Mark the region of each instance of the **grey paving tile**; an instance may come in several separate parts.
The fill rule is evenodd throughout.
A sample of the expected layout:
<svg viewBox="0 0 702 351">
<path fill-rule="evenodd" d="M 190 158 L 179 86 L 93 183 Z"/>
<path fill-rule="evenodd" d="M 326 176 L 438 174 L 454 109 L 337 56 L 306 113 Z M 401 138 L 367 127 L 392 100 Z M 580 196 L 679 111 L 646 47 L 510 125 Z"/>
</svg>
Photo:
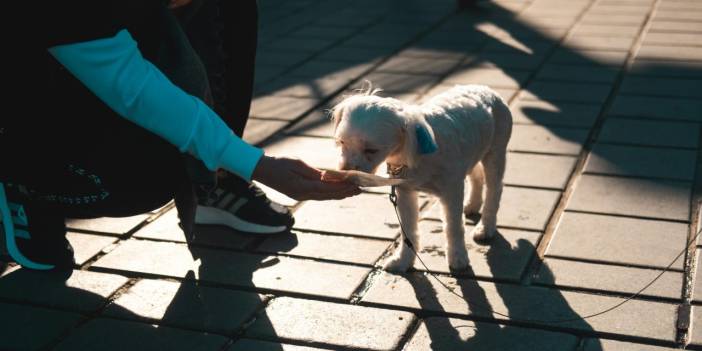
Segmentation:
<svg viewBox="0 0 702 351">
<path fill-rule="evenodd" d="M 617 37 L 602 35 L 603 36 L 581 35 L 572 35 L 565 41 L 564 46 L 578 50 L 582 49 L 599 50 L 623 51 L 628 52 L 635 40 L 635 37 Z"/>
<path fill-rule="evenodd" d="M 613 83 L 618 75 L 619 70 L 611 67 L 581 66 L 568 65 L 550 64 L 545 64 L 536 75 L 536 79 L 543 80 L 551 80 L 577 82 L 594 83 Z"/>
<path fill-rule="evenodd" d="M 646 18 L 646 14 L 611 14 L 593 13 L 589 13 L 581 18 L 581 22 L 587 24 L 600 24 L 611 25 L 615 24 L 634 25 L 639 25 L 643 24 Z"/>
<path fill-rule="evenodd" d="M 588 130 L 556 127 L 547 127 L 535 125 L 514 125 L 508 148 L 511 151 L 550 153 L 566 155 L 578 155 L 580 152 L 588 134 Z"/>
<path fill-rule="evenodd" d="M 162 326 L 157 327 L 147 324 L 101 318 L 89 321 L 74 331 L 57 346 L 55 350 L 66 351 L 71 350 L 91 350 L 95 349 L 106 350 L 150 350 L 159 349 L 176 350 L 211 351 L 220 350 L 225 344 L 228 339 L 222 336 L 196 332 Z"/>
<path fill-rule="evenodd" d="M 647 147 L 595 144 L 590 154 L 584 170 L 587 173 L 633 176 L 648 178 L 661 178 L 690 181 L 694 179 L 697 152 L 692 150 L 667 149 Z"/>
<path fill-rule="evenodd" d="M 386 196 L 374 194 L 362 194 L 357 196 L 345 199 L 320 202 L 312 201 L 304 203 L 295 213 L 296 222 L 295 229 L 349 234 L 388 239 L 394 239 L 399 233 L 396 215 L 391 204 Z M 359 218 L 363 218 L 364 226 L 357 226 Z"/>
<path fill-rule="evenodd" d="M 575 191 L 566 209 L 601 213 L 636 216 L 685 221 L 689 220 L 690 183 L 681 182 L 588 175 L 583 175 L 576 186 Z"/>
<path fill-rule="evenodd" d="M 598 136 L 598 141 L 638 145 L 663 146 L 694 148 L 698 147 L 700 132 L 700 125 L 695 123 L 652 121 L 626 119 L 608 118 L 605 122 Z"/>
<path fill-rule="evenodd" d="M 667 1 L 661 3 L 658 7 L 659 9 L 664 10 L 697 10 L 702 9 L 702 4 L 695 1 L 678 1 L 670 2 L 672 1 Z"/>
<path fill-rule="evenodd" d="M 325 138 L 333 137 L 334 129 L 334 125 L 331 116 L 327 110 L 315 109 L 283 132 L 288 135 L 310 136 L 321 137 L 327 137 Z"/>
<path fill-rule="evenodd" d="M 118 239 L 114 237 L 94 235 L 70 232 L 66 236 L 74 250 L 74 257 L 77 265 L 82 265 L 99 253 L 105 248 L 115 243 Z"/>
<path fill-rule="evenodd" d="M 470 66 L 475 66 L 492 67 L 504 69 L 533 70 L 537 68 L 544 60 L 545 56 L 532 55 L 527 53 L 505 52 L 486 52 L 468 56 L 464 64 Z"/>
<path fill-rule="evenodd" d="M 541 99 L 549 101 L 554 101 L 577 102 L 599 104 L 604 103 L 611 89 L 609 85 L 602 84 L 553 82 L 543 81 L 534 81 L 528 85 L 526 89 L 519 94 L 522 98 L 528 100 L 536 100 Z"/>
<path fill-rule="evenodd" d="M 520 71 L 514 70 L 506 71 L 496 68 L 481 68 L 470 67 L 459 69 L 451 73 L 443 80 L 442 84 L 477 84 L 486 85 L 494 88 L 499 87 L 517 89 L 525 82 L 529 75 L 529 71 Z"/>
<path fill-rule="evenodd" d="M 659 9 L 653 13 L 653 20 L 670 20 L 691 21 L 695 21 L 699 22 L 702 15 L 702 11 L 698 9 L 681 10 L 673 9 L 667 9 Z"/>
<path fill-rule="evenodd" d="M 555 234 L 546 253 L 547 256 L 554 256 L 614 263 L 622 265 L 636 265 L 663 268 L 667 267 L 680 251 L 684 249 L 687 239 L 688 225 L 681 223 L 579 213 L 566 211 L 561 219 L 556 228 Z M 672 267 L 679 270 L 683 269 L 683 259 L 678 259 Z"/>
<path fill-rule="evenodd" d="M 350 38 L 345 40 L 339 44 L 341 46 L 355 48 L 379 48 L 385 50 L 385 49 L 398 50 L 411 41 L 414 35 L 410 33 L 390 33 L 386 34 L 370 33 L 359 33 Z"/>
<path fill-rule="evenodd" d="M 107 268 L 143 274 L 182 278 L 194 273 L 194 278 L 208 282 L 313 295 L 348 299 L 352 293 L 363 280 L 371 269 L 365 268 L 281 257 L 275 257 L 209 249 L 189 248 L 183 244 L 149 242 L 137 240 L 129 240 L 96 262 L 93 267 Z"/>
<path fill-rule="evenodd" d="M 263 45 L 262 49 L 278 50 L 310 52 L 315 52 L 323 50 L 333 44 L 337 40 L 334 38 L 307 38 L 283 37 L 272 41 Z"/>
<path fill-rule="evenodd" d="M 331 75 L 317 78 L 297 77 L 293 77 L 289 75 L 285 75 L 277 78 L 257 88 L 260 93 L 278 96 L 301 98 L 306 98 L 322 100 L 326 99 L 342 90 L 350 81 L 351 77 L 337 76 Z"/>
<path fill-rule="evenodd" d="M 336 39 L 344 37 L 350 35 L 358 30 L 354 27 L 332 26 L 307 25 L 294 31 L 290 35 L 295 37 L 308 38 Z"/>
<path fill-rule="evenodd" d="M 455 59 L 463 59 L 466 55 L 463 53 L 458 53 L 449 49 L 439 48 L 435 48 L 419 46 L 411 46 L 405 49 L 404 49 L 397 54 L 398 56 L 407 57 L 427 58 L 448 59 L 446 58 Z"/>
<path fill-rule="evenodd" d="M 443 277 L 439 278 L 457 293 L 466 296 L 466 301 L 450 293 L 432 278 L 419 273 L 400 276 L 385 273 L 378 277 L 360 302 L 365 305 L 402 307 L 414 310 L 421 309 L 427 312 L 435 312 L 503 320 L 505 318 L 493 314 L 488 308 L 521 320 L 530 319 L 532 325 L 540 324 L 539 320 L 559 320 L 576 318 L 598 312 L 621 302 L 621 298 L 575 292 L 560 291 L 541 287 L 529 287 L 507 284 L 494 284 L 480 281 Z M 673 341 L 676 333 L 675 324 L 677 305 L 673 304 L 637 300 L 633 300 L 611 312 L 591 319 L 557 324 L 562 327 L 589 333 L 593 332 L 620 334 L 669 341 Z"/>
<path fill-rule="evenodd" d="M 492 89 L 505 101 L 508 102 L 512 100 L 516 95 L 519 91 L 515 88 L 516 89 L 502 88 L 494 88 L 496 89 Z"/>
<path fill-rule="evenodd" d="M 627 73 L 632 76 L 670 77 L 691 79 L 689 78 L 702 79 L 702 61 L 673 61 L 657 60 L 653 61 L 645 60 L 635 60 L 629 68 Z"/>
<path fill-rule="evenodd" d="M 561 64 L 584 65 L 607 66 L 622 66 L 625 62 L 627 58 L 627 52 L 621 51 L 595 50 L 574 50 L 566 48 L 560 48 L 554 51 L 553 55 L 549 57 L 548 62 L 551 63 Z"/>
<path fill-rule="evenodd" d="M 702 85 L 702 80 L 687 79 L 665 78 L 642 77 L 632 76 L 624 79 L 620 89 L 621 94 L 634 95 L 642 95 L 663 96 L 685 98 L 698 98 L 702 97 L 702 93 L 698 87 Z"/>
<path fill-rule="evenodd" d="M 535 230 L 544 230 L 549 218 L 553 211 L 560 197 L 560 193 L 556 191 L 531 189 L 510 187 L 505 187 L 502 198 L 500 211 L 498 215 L 497 225 L 502 226 Z"/>
<path fill-rule="evenodd" d="M 512 104 L 511 108 L 514 123 L 577 127 L 590 128 L 594 123 L 600 111 L 600 106 L 596 105 L 545 101 L 535 101 L 518 99 Z"/>
<path fill-rule="evenodd" d="M 422 321 L 418 329 L 409 341 L 405 350 L 498 350 L 526 351 L 537 350 L 549 351 L 547 350 L 560 351 L 575 350 L 577 345 L 577 338 L 573 335 L 546 331 L 535 329 L 530 329 L 457 319 L 437 317 L 432 317 Z"/>
<path fill-rule="evenodd" d="M 262 96 L 254 99 L 252 102 L 250 116 L 264 119 L 274 119 L 290 121 L 299 118 L 306 112 L 310 110 L 318 104 L 319 100 L 312 98 L 299 98 L 280 96 Z"/>
<path fill-rule="evenodd" d="M 667 46 L 647 45 L 641 47 L 637 53 L 636 57 L 642 59 L 660 60 L 681 61 L 698 61 L 702 60 L 702 47 L 684 46 Z"/>
<path fill-rule="evenodd" d="M 638 26 L 605 25 L 590 24 L 578 24 L 573 31 L 573 35 L 607 35 L 615 37 L 635 37 L 638 33 L 640 29 Z"/>
<path fill-rule="evenodd" d="M 267 253 L 271 253 L 286 254 L 321 259 L 330 260 L 369 265 L 373 265 L 388 248 L 391 245 L 389 241 L 372 240 L 368 239 L 329 235 L 323 235 L 311 233 L 306 233 L 296 231 L 290 234 L 273 235 L 266 238 L 261 245 L 256 248 L 256 251 Z"/>
<path fill-rule="evenodd" d="M 673 351 L 679 349 L 665 347 L 631 343 L 612 340 L 599 339 L 587 339 L 584 343 L 584 351 Z"/>
<path fill-rule="evenodd" d="M 497 237 L 487 244 L 478 244 L 474 242 L 470 234 L 474 226 L 466 225 L 465 245 L 467 250 L 471 269 L 466 273 L 471 276 L 501 280 L 506 281 L 519 282 L 522 274 L 535 252 L 535 247 L 541 234 L 537 232 L 531 232 L 507 229 L 500 229 Z M 421 259 L 432 272 L 450 273 L 446 259 L 445 247 L 446 243 L 442 222 L 424 220 L 419 223 L 419 254 Z M 413 268 L 422 271 L 427 270 L 417 259 Z"/>
<path fill-rule="evenodd" d="M 518 52 L 538 56 L 546 55 L 557 43 L 553 41 L 533 38 L 528 39 L 524 38 L 504 37 L 506 38 L 497 38 L 497 40 L 492 40 L 487 43 L 483 49 L 486 53 L 495 52 L 503 52 L 507 53 Z"/>
<path fill-rule="evenodd" d="M 220 247 L 239 249 L 243 248 L 255 240 L 255 237 L 237 232 L 229 228 L 214 226 L 196 226 L 194 229 L 194 237 L 190 242 Z M 176 209 L 172 209 L 151 223 L 142 228 L 134 234 L 134 238 L 153 239 L 184 243 L 189 241 L 180 227 Z"/>
<path fill-rule="evenodd" d="M 655 279 L 661 272 L 660 270 L 615 266 L 558 259 L 546 259 L 534 279 L 534 283 L 550 286 L 607 291 L 625 294 L 634 294 Z M 681 292 L 683 276 L 681 272 L 666 272 L 656 282 L 645 290 L 641 295 L 676 299 L 681 299 Z"/>
<path fill-rule="evenodd" d="M 253 145 L 256 145 L 271 137 L 276 133 L 284 128 L 289 123 L 284 121 L 269 120 L 254 118 L 249 118 L 244 131 L 243 139 L 247 142 Z"/>
<path fill-rule="evenodd" d="M 617 96 L 609 111 L 610 115 L 620 116 L 643 117 L 678 120 L 697 121 L 702 121 L 702 100 L 698 99 L 687 99 L 667 97 L 631 96 Z"/>
<path fill-rule="evenodd" d="M 307 351 L 330 350 L 325 348 L 316 348 L 285 344 L 274 342 L 263 341 L 251 339 L 240 339 L 234 343 L 231 348 L 227 349 L 227 351 L 249 351 L 253 350 L 260 351 Z"/>
<path fill-rule="evenodd" d="M 295 68 L 286 74 L 289 76 L 296 77 L 308 78 L 308 79 L 325 77 L 332 78 L 343 78 L 347 80 L 354 79 L 372 67 L 372 63 L 358 63 L 323 59 L 319 58 L 315 58 L 308 61 L 300 66 Z"/>
<path fill-rule="evenodd" d="M 253 325 L 245 333 L 250 336 L 272 339 L 279 338 L 297 340 L 313 343 L 321 343 L 349 348 L 380 350 L 395 350 L 413 321 L 414 315 L 407 312 L 317 301 L 287 298 L 276 298 L 261 314 Z"/>
<path fill-rule="evenodd" d="M 696 269 L 694 273 L 695 276 L 694 281 L 693 293 L 692 297 L 694 302 L 702 302 L 702 270 Z M 697 262 L 700 262 L 700 257 L 701 251 L 699 247 L 699 237 L 697 243 L 698 247 L 696 251 L 696 256 Z"/>
<path fill-rule="evenodd" d="M 653 20 L 651 24 L 649 31 L 652 32 L 685 32 L 702 33 L 702 23 L 698 22 L 679 21 L 665 20 Z"/>
<path fill-rule="evenodd" d="M 106 217 L 91 219 L 67 219 L 66 224 L 69 229 L 76 229 L 97 232 L 115 234 L 123 234 L 132 230 L 148 218 L 148 215 L 144 214 L 128 217 L 122 217 L 118 218 L 114 217 Z"/>
<path fill-rule="evenodd" d="M 328 169 L 336 169 L 338 164 L 338 151 L 332 139 L 328 138 L 290 136 L 274 142 L 264 147 L 266 155 L 275 156 L 298 158 L 313 166 Z"/>
<path fill-rule="evenodd" d="M 166 324 L 172 326 L 228 334 L 233 333 L 241 328 L 243 323 L 253 316 L 256 311 L 266 300 L 263 296 L 253 293 L 199 286 L 190 280 L 182 283 L 176 282 L 152 280 L 141 280 L 118 297 L 105 311 L 105 315 L 119 318 L 134 319 L 142 319 L 153 322 Z"/>
<path fill-rule="evenodd" d="M 441 75 L 445 74 L 458 65 L 460 59 L 432 58 L 424 58 L 404 56 L 395 56 L 377 68 L 378 71 L 383 72 L 408 73 L 420 74 Z"/>
<path fill-rule="evenodd" d="M 308 59 L 315 54 L 312 52 L 298 51 L 280 50 L 262 49 L 257 51 L 255 66 L 264 65 L 290 67 L 300 63 Z"/>
<path fill-rule="evenodd" d="M 411 92 L 420 93 L 427 91 L 430 87 L 438 82 L 438 77 L 430 75 L 406 74 L 398 73 L 374 72 L 367 75 L 363 78 L 372 82 L 374 86 L 382 89 L 387 93 Z"/>
<path fill-rule="evenodd" d="M 415 43 L 413 44 L 428 47 L 449 47 L 457 52 L 469 52 L 483 45 L 489 39 L 484 36 L 474 32 L 467 32 L 463 30 L 445 30 L 439 29 L 428 34 Z"/>
<path fill-rule="evenodd" d="M 505 174 L 504 183 L 508 185 L 514 185 L 538 187 L 558 189 L 564 189 L 577 161 L 576 157 L 566 156 L 558 156 L 518 153 L 508 153 L 507 160 L 507 168 Z"/>
<path fill-rule="evenodd" d="M 255 69 L 254 82 L 254 86 L 255 88 L 279 76 L 289 68 L 285 66 L 269 65 L 257 64 Z"/>
<path fill-rule="evenodd" d="M 74 270 L 68 278 L 64 275 L 24 269 L 19 269 L 0 276 L 0 297 L 13 301 L 36 304 L 84 312 L 95 312 L 105 304 L 108 298 L 129 280 L 125 277 L 120 275 Z"/>
<path fill-rule="evenodd" d="M 651 12 L 652 8 L 651 3 L 645 2 L 641 3 L 637 4 L 634 4 L 638 6 L 631 6 L 633 5 L 628 3 L 624 4 L 606 3 L 605 4 L 601 3 L 596 4 L 588 10 L 591 12 L 607 14 L 617 13 L 618 14 L 646 14 Z"/>
<path fill-rule="evenodd" d="M 560 197 L 560 192 L 551 190 L 529 189 L 508 186 L 504 188 L 497 218 L 497 225 L 501 226 L 533 230 L 544 230 L 546 225 L 555 206 Z M 437 201 L 423 217 L 424 218 L 442 220 L 441 206 Z M 468 188 L 466 192 L 468 195 Z"/>
<path fill-rule="evenodd" d="M 572 26 L 576 21 L 575 13 L 571 13 L 570 16 L 565 16 L 561 13 L 555 12 L 556 13 L 539 14 L 535 14 L 524 16 L 520 14 L 519 19 L 528 25 L 534 25 L 539 27 L 550 28 L 568 28 Z"/>
<path fill-rule="evenodd" d="M 392 48 L 358 48 L 348 47 L 341 45 L 325 51 L 317 56 L 320 58 L 329 60 L 344 61 L 356 63 L 370 63 L 387 56 L 393 52 Z"/>
<path fill-rule="evenodd" d="M 59 337 L 78 323 L 82 317 L 78 314 L 64 312 L 22 305 L 9 304 L 0 302 L 0 313 L 5 321 L 11 321 L 12 327 L 8 325 L 0 329 L 0 348 L 7 350 L 27 351 L 39 350 L 46 346 Z"/>
<path fill-rule="evenodd" d="M 645 34 L 642 45 L 646 46 L 651 45 L 666 45 L 695 46 L 699 44 L 699 34 L 695 33 L 666 33 L 650 32 Z"/>
</svg>

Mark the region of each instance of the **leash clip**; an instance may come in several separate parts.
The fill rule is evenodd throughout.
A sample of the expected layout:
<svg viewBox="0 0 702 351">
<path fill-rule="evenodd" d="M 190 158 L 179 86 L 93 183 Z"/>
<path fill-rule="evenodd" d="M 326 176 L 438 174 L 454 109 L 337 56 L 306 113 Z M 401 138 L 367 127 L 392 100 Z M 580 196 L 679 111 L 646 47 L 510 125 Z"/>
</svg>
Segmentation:
<svg viewBox="0 0 702 351">
<path fill-rule="evenodd" d="M 396 186 L 392 185 L 394 186 L 391 186 L 391 191 L 389 195 L 390 202 L 396 207 L 397 207 L 397 199 L 396 190 Z"/>
</svg>

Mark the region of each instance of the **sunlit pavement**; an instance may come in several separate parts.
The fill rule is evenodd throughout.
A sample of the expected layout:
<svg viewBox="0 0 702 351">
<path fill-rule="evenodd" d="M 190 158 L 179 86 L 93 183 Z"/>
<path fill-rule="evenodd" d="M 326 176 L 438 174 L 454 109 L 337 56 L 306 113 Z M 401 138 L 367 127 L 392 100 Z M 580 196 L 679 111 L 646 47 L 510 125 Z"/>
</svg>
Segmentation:
<svg viewBox="0 0 702 351">
<path fill-rule="evenodd" d="M 296 224 L 292 234 L 265 237 L 239 234 L 220 228 L 197 228 L 195 241 L 186 242 L 172 205 L 141 216 L 68 222 L 78 265 L 70 277 L 30 272 L 0 261 L 5 272 L 0 281 L 1 350 L 501 350 L 616 351 L 669 350 L 688 343 L 688 349 L 702 349 L 702 286 L 696 287 L 696 244 L 638 297 L 607 313 L 583 319 L 619 304 L 658 276 L 684 248 L 697 231 L 699 188 L 698 155 L 702 106 L 702 2 L 691 0 L 500 0 L 458 12 L 455 1 L 311 0 L 303 1 L 261 0 L 255 98 L 245 138 L 273 155 L 295 156 L 319 168 L 336 168 L 336 153 L 327 109 L 369 80 L 387 95 L 417 103 L 455 84 L 489 84 L 510 103 L 514 119 L 502 205 L 498 217 L 499 236 L 485 246 L 466 238 L 471 269 L 451 274 L 445 259 L 440 210 L 432 197 L 421 197 L 421 257 L 434 277 L 420 265 L 405 275 L 387 274 L 380 268 L 397 244 L 400 230 L 385 187 L 340 201 L 299 203 L 267 188 L 271 197 L 295 210 Z M 467 234 L 476 222 L 466 218 Z"/>
</svg>

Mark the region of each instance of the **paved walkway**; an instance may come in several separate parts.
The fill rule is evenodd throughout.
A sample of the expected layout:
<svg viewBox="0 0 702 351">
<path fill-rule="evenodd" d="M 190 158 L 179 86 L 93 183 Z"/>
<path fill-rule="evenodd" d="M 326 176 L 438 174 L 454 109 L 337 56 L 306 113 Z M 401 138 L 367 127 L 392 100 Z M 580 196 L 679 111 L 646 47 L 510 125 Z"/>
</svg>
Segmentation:
<svg viewBox="0 0 702 351">
<path fill-rule="evenodd" d="M 472 270 L 460 276 L 448 276 L 438 211 L 431 198 L 422 198 L 422 256 L 429 268 L 468 300 L 453 296 L 420 269 L 402 276 L 384 273 L 379 267 L 394 249 L 399 235 L 395 217 L 384 188 L 342 201 L 297 203 L 271 191 L 271 195 L 295 209 L 297 221 L 294 234 L 264 238 L 239 235 L 217 228 L 199 228 L 195 242 L 187 246 L 172 207 L 130 218 L 69 222 L 79 265 L 69 278 L 28 272 L 6 263 L 0 283 L 0 350 L 357 350 L 557 350 L 614 351 L 667 350 L 689 343 L 688 349 L 702 349 L 702 286 L 695 287 L 695 246 L 638 298 L 604 315 L 567 323 L 542 323 L 537 320 L 569 319 L 589 315 L 616 304 L 658 275 L 681 250 L 698 226 L 699 171 L 698 153 L 702 115 L 702 2 L 691 0 L 498 0 L 477 11 L 454 14 L 454 1 L 308 0 L 261 0 L 261 28 L 255 100 L 246 139 L 264 146 L 270 154 L 295 155 L 318 167 L 335 168 L 335 157 L 329 121 L 323 110 L 367 78 L 393 96 L 416 102 L 458 82 L 491 85 L 509 100 L 515 119 L 499 225 L 501 235 L 486 247 L 466 239 Z M 678 307 L 692 303 L 692 319 L 678 318 Z M 492 313 L 486 306 L 513 319 Z"/>
</svg>

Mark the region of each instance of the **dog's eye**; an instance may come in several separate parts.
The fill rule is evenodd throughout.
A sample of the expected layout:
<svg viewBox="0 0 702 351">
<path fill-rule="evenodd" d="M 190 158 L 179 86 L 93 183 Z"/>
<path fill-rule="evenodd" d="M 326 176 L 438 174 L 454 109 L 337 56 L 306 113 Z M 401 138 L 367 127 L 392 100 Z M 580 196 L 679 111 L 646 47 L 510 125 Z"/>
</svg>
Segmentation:
<svg viewBox="0 0 702 351">
<path fill-rule="evenodd" d="M 364 153 L 368 155 L 372 155 L 377 153 L 380 150 L 376 149 L 369 148 L 365 149 L 364 148 Z"/>
</svg>

